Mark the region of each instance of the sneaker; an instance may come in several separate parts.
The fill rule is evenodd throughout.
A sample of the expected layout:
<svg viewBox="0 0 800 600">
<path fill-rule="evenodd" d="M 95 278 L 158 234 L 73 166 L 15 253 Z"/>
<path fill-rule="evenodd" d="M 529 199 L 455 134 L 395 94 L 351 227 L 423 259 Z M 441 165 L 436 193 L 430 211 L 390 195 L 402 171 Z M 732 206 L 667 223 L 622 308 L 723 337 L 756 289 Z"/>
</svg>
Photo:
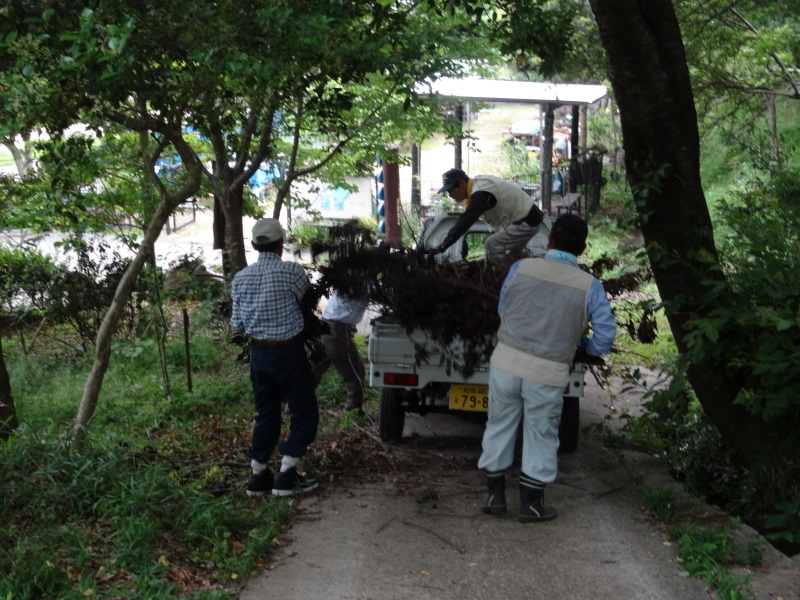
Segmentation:
<svg viewBox="0 0 800 600">
<path fill-rule="evenodd" d="M 265 470 L 258 473 L 252 473 L 248 482 L 246 489 L 247 496 L 258 497 L 271 493 L 273 485 L 273 475 L 269 470 Z"/>
<path fill-rule="evenodd" d="M 318 486 L 318 482 L 315 478 L 306 477 L 298 473 L 295 467 L 288 470 L 276 473 L 274 477 L 274 481 L 272 485 L 272 494 L 280 496 L 288 496 L 313 490 Z"/>
</svg>

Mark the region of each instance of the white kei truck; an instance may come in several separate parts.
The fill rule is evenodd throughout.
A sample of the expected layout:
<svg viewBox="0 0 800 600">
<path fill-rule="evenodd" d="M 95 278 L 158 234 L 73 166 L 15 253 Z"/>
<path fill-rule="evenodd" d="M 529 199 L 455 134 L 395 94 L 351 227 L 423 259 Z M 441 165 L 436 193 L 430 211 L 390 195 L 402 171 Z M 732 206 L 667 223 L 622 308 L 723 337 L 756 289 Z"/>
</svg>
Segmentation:
<svg viewBox="0 0 800 600">
<path fill-rule="evenodd" d="M 469 377 L 463 377 L 454 369 L 446 367 L 442 356 L 443 350 L 420 329 L 408 333 L 401 324 L 385 319 L 373 319 L 368 348 L 370 386 L 381 388 L 379 411 L 379 432 L 382 440 L 398 442 L 402 439 L 406 413 L 486 413 L 488 409 L 488 387 L 489 367 L 488 362 L 477 367 Z M 574 452 L 577 448 L 580 428 L 579 415 L 579 402 L 583 394 L 586 365 L 576 362 L 571 369 L 568 383 L 564 390 L 562 414 L 559 430 L 560 452 Z M 479 220 L 454 244 L 436 260 L 467 260 L 477 252 L 479 259 L 483 241 L 491 232 L 490 226 Z M 436 247 L 444 238 L 459 215 L 448 214 L 429 218 L 425 221 L 419 242 L 423 249 Z M 532 256 L 544 255 L 550 223 L 548 219 L 527 246 Z M 457 343 L 447 350 L 458 356 Z M 418 348 L 425 348 L 423 353 L 418 352 Z"/>
</svg>

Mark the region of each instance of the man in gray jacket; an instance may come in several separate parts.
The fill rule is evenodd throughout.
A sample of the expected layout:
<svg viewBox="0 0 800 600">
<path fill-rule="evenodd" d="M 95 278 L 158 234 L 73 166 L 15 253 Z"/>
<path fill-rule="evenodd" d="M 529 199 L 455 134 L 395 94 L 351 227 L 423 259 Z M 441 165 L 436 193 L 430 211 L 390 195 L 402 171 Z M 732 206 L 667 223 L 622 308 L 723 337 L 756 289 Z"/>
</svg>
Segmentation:
<svg viewBox="0 0 800 600">
<path fill-rule="evenodd" d="M 443 184 L 438 193 L 442 194 L 447 193 L 458 203 L 464 203 L 465 210 L 450 230 L 441 244 L 432 250 L 432 254 L 441 254 L 454 243 L 481 217 L 495 232 L 487 238 L 485 244 L 486 258 L 491 261 L 497 261 L 511 251 L 524 247 L 542 228 L 548 229 L 550 222 L 531 197 L 517 186 L 500 178 L 490 175 L 481 175 L 471 178 L 462 170 L 455 168 L 443 173 Z"/>
<path fill-rule="evenodd" d="M 579 346 L 591 357 L 610 352 L 616 333 L 616 323 L 604 289 L 599 280 L 578 268 L 577 257 L 584 251 L 588 228 L 583 220 L 573 214 L 564 214 L 553 223 L 546 257 L 522 259 L 513 264 L 501 289 L 498 311 L 501 317 L 497 344 L 490 360 L 488 421 L 483 440 L 483 451 L 477 466 L 487 472 L 488 499 L 482 509 L 485 513 L 498 514 L 506 511 L 504 471 L 512 465 L 518 427 L 522 420 L 523 442 L 519 521 L 524 523 L 551 520 L 558 514 L 554 507 L 544 506 L 543 497 L 546 484 L 555 480 L 557 471 L 558 430 L 563 401 L 562 397 L 573 359 Z M 582 339 L 587 323 L 591 325 L 592 337 Z"/>
</svg>

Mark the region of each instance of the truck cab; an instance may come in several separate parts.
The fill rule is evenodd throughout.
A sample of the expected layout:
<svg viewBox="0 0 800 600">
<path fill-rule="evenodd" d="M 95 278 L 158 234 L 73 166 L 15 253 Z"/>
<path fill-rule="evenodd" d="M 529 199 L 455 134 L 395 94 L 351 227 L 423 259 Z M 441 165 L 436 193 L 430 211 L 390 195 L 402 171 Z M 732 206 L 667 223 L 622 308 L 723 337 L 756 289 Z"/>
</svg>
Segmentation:
<svg viewBox="0 0 800 600">
<path fill-rule="evenodd" d="M 470 261 L 481 260 L 485 257 L 484 244 L 487 237 L 493 233 L 490 226 L 482 220 L 477 220 L 463 236 L 441 254 L 435 258 L 439 261 Z M 434 248 L 443 242 L 447 234 L 459 217 L 461 213 L 448 213 L 426 218 L 419 236 L 418 247 L 424 250 Z M 537 232 L 525 246 L 529 255 L 533 257 L 544 256 L 552 223 L 549 217 L 545 217 Z"/>
</svg>

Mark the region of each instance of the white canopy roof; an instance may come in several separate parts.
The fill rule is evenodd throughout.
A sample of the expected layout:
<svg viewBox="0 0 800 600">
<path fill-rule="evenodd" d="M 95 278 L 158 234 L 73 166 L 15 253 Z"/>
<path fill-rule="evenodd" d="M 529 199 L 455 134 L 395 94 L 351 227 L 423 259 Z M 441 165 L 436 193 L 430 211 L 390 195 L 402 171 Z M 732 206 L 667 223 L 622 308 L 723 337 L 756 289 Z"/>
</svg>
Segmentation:
<svg viewBox="0 0 800 600">
<path fill-rule="evenodd" d="M 543 82 L 496 80 L 480 78 L 468 78 L 462 79 L 442 78 L 432 82 L 427 82 L 418 85 L 418 93 L 436 93 L 447 96 L 486 102 L 499 102 L 540 104 L 549 103 L 572 105 L 591 105 L 610 95 L 605 85 L 561 84 Z"/>
</svg>

